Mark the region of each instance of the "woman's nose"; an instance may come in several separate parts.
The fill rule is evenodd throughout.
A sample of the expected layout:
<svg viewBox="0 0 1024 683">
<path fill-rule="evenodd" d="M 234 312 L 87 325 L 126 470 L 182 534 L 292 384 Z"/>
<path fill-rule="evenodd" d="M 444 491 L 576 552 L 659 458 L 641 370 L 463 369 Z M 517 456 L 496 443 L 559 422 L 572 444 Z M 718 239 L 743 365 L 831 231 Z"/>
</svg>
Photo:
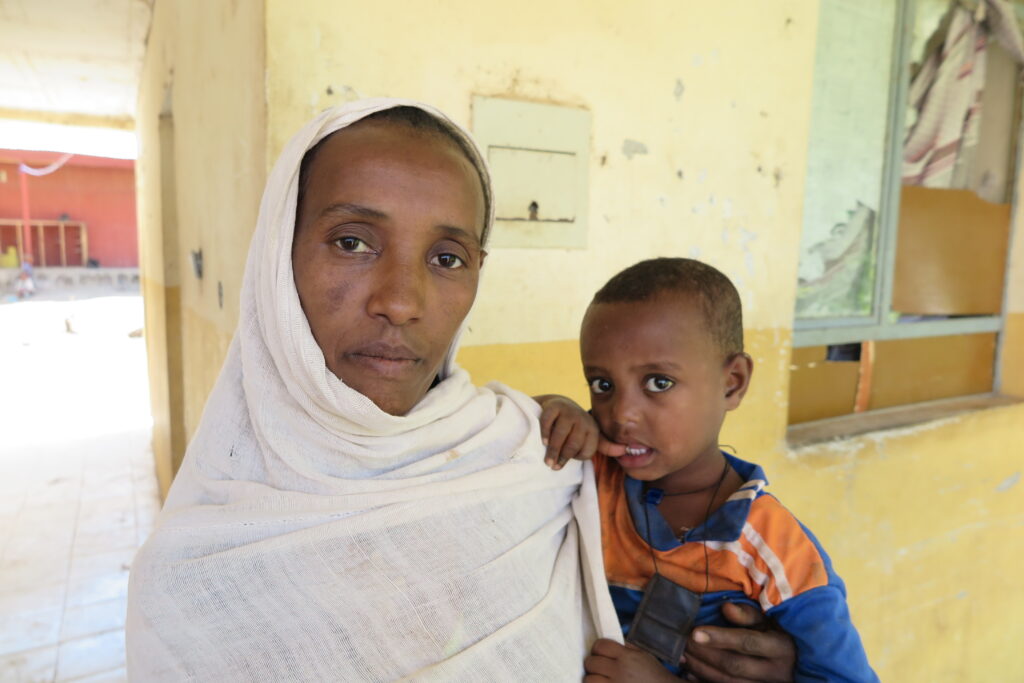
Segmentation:
<svg viewBox="0 0 1024 683">
<path fill-rule="evenodd" d="M 371 317 L 380 317 L 385 319 L 392 325 L 401 326 L 421 318 L 424 312 L 427 284 L 424 269 L 408 261 L 390 260 L 385 258 L 381 260 L 373 275 L 373 281 L 370 295 L 367 304 L 367 311 Z"/>
</svg>

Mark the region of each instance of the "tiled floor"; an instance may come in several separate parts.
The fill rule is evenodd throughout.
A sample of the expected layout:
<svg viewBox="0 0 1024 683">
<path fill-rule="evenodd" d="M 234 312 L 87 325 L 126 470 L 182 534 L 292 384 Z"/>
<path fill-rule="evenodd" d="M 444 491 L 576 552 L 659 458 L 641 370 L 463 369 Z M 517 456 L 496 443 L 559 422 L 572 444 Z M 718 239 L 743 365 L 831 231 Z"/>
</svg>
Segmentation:
<svg viewBox="0 0 1024 683">
<path fill-rule="evenodd" d="M 141 326 L 141 303 L 136 296 L 100 300 L 20 303 L 0 306 L 0 478 L 0 681 L 124 681 L 124 624 L 128 571 L 135 551 L 151 529 L 159 506 L 151 452 L 143 341 L 126 333 Z M 63 322 L 71 314 L 76 332 L 69 335 Z"/>
</svg>

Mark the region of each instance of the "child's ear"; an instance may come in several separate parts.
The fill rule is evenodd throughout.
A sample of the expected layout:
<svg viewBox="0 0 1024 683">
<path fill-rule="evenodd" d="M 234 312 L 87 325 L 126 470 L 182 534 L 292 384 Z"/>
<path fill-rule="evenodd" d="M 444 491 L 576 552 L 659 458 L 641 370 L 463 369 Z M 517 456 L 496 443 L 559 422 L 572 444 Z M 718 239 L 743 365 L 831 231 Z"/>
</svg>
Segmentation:
<svg viewBox="0 0 1024 683">
<path fill-rule="evenodd" d="M 739 406 L 749 387 L 753 369 L 753 359 L 747 354 L 742 352 L 734 354 L 727 360 L 723 371 L 725 376 L 725 392 L 726 410 L 733 410 Z"/>
</svg>

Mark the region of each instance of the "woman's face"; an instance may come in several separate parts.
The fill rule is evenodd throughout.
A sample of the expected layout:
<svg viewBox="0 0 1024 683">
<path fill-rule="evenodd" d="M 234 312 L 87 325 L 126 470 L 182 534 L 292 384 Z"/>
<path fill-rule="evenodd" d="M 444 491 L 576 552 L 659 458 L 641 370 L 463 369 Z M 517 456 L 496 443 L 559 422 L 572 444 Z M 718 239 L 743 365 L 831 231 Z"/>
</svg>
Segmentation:
<svg viewBox="0 0 1024 683">
<path fill-rule="evenodd" d="M 330 371 L 391 415 L 403 415 L 413 408 L 430 387 L 454 337 L 474 300 L 484 254 L 480 241 L 485 218 L 482 186 L 474 167 L 452 141 L 399 124 L 370 121 L 344 129 L 327 138 L 309 166 L 306 190 L 298 208 L 292 256 L 295 281 L 302 307 Z"/>
</svg>

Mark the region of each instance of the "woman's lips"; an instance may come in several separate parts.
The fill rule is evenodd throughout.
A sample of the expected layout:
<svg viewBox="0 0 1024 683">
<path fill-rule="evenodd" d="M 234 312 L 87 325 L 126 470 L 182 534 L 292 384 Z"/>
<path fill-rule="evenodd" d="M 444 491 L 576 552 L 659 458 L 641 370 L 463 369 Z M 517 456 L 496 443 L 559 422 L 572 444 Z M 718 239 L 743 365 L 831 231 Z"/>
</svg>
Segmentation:
<svg viewBox="0 0 1024 683">
<path fill-rule="evenodd" d="M 402 345 L 392 345 L 384 343 L 375 343 L 344 353 L 346 359 L 353 363 L 385 377 L 399 376 L 409 371 L 418 365 L 422 359 L 411 349 Z"/>
</svg>

